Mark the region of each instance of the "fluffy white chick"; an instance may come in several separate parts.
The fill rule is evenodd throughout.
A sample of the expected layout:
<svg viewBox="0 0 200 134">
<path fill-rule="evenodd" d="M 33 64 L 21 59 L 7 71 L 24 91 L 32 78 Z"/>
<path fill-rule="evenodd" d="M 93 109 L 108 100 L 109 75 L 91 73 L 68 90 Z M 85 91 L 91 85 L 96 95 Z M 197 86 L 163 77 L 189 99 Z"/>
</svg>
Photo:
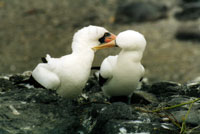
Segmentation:
<svg viewBox="0 0 200 134">
<path fill-rule="evenodd" d="M 140 81 L 144 74 L 145 70 L 141 62 L 146 45 L 146 41 L 143 35 L 138 32 L 132 30 L 128 30 L 123 32 L 122 32 L 117 35 L 116 40 L 114 40 L 106 44 L 105 45 L 106 46 L 117 46 L 121 48 L 122 49 L 118 55 L 105 58 L 101 65 L 99 75 L 99 82 L 102 87 L 103 92 L 106 96 L 110 97 L 117 96 L 126 96 L 130 98 L 131 97 L 133 92 L 137 88 Z M 93 49 L 97 50 L 102 48 L 103 47 L 104 49 L 104 45 L 101 46 L 94 47 Z"/>
<path fill-rule="evenodd" d="M 45 88 L 50 89 L 56 90 L 56 91 L 59 95 L 64 97 L 68 99 L 72 99 L 80 95 L 89 77 L 92 64 L 94 57 L 95 52 L 92 48 L 95 46 L 97 46 L 102 43 L 108 42 L 114 39 L 115 39 L 115 35 L 114 35 L 109 32 L 105 28 L 97 26 L 89 26 L 83 28 L 77 32 L 75 34 L 73 38 L 72 47 L 72 53 L 68 55 L 63 56 L 59 58 L 51 58 L 50 55 L 47 55 L 46 58 L 43 58 L 43 63 L 38 64 L 32 73 L 32 77 L 29 79 L 32 81 L 36 81 Z"/>
</svg>

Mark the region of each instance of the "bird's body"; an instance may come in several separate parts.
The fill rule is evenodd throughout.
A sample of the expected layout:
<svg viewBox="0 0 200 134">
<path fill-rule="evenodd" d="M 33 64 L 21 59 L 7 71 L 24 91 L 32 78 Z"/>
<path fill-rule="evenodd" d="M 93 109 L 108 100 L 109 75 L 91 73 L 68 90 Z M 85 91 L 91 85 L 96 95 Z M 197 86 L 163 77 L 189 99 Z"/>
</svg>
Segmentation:
<svg viewBox="0 0 200 134">
<path fill-rule="evenodd" d="M 36 66 L 32 73 L 32 77 L 40 84 L 44 87 L 48 89 L 52 89 L 56 91 L 59 95 L 64 97 L 70 99 L 77 97 L 82 91 L 89 77 L 92 64 L 94 57 L 94 50 L 91 48 L 100 44 L 98 40 L 102 37 L 103 37 L 105 33 L 109 32 L 105 29 L 101 27 L 93 26 L 88 26 L 78 31 L 74 36 L 72 46 L 72 53 L 68 55 L 63 56 L 59 58 L 51 58 L 50 55 L 47 55 L 46 58 L 42 60 L 48 62 L 46 63 L 41 63 Z"/>
<path fill-rule="evenodd" d="M 60 58 L 50 58 L 48 59 L 48 63 L 40 63 L 34 70 L 32 74 L 33 77 L 42 85 L 46 88 L 49 89 L 53 89 L 58 91 L 56 92 L 62 96 L 69 98 L 73 98 L 80 94 L 88 79 L 90 72 L 90 68 L 91 68 L 94 55 L 94 52 L 87 52 L 86 57 L 84 53 L 80 54 L 82 53 L 77 54 L 73 53 L 69 55 L 64 56 Z"/>
<path fill-rule="evenodd" d="M 101 77 L 106 76 L 102 74 L 106 72 L 109 70 L 103 71 L 102 70 L 104 69 L 103 66 L 111 66 L 112 68 L 112 79 L 108 80 L 108 83 L 105 83 L 102 88 L 103 91 L 106 96 L 128 96 L 132 94 L 134 90 L 135 89 L 137 88 L 140 78 L 143 76 L 144 72 L 144 68 L 140 62 L 133 62 L 131 56 L 135 57 L 135 54 L 127 54 L 129 55 L 124 54 L 124 52 L 122 52 L 117 56 L 110 56 L 106 59 L 103 61 L 107 62 L 112 61 L 112 63 L 103 63 L 102 62 L 102 67 L 100 73 L 103 76 Z M 127 56 L 130 58 L 128 60 L 126 57 Z M 106 65 L 103 65 L 104 64 L 108 64 Z"/>
<path fill-rule="evenodd" d="M 141 61 L 146 44 L 146 42 L 144 38 L 140 33 L 130 30 L 129 30 L 119 34 L 116 38 L 116 40 L 114 43 L 122 49 L 119 54 L 120 55 L 114 56 L 110 56 L 105 59 L 104 60 L 101 65 L 100 72 L 100 77 L 102 77 L 102 79 L 107 79 L 107 81 L 102 85 L 102 89 L 104 94 L 109 97 L 116 96 L 128 96 L 130 97 L 134 91 L 138 86 L 139 82 L 145 71 L 143 66 L 141 63 Z"/>
</svg>

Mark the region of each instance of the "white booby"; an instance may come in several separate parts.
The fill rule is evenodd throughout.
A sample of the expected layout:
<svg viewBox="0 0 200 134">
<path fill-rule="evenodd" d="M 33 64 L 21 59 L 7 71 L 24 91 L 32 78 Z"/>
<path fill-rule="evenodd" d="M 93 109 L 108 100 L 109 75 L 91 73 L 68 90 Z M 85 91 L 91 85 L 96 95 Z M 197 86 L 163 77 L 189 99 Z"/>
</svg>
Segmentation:
<svg viewBox="0 0 200 134">
<path fill-rule="evenodd" d="M 119 54 L 119 55 L 114 56 L 110 56 L 105 59 L 104 60 L 101 65 L 99 75 L 100 84 L 102 87 L 103 92 L 106 96 L 110 97 L 117 96 L 126 96 L 131 97 L 132 94 L 137 87 L 141 78 L 143 77 L 145 70 L 142 64 L 141 63 L 142 56 L 146 46 L 146 41 L 143 35 L 138 32 L 132 30 L 129 30 L 119 33 L 115 40 L 112 41 L 103 45 L 97 46 L 92 49 L 96 50 L 109 46 L 114 46 L 114 45 L 119 47 L 122 49 Z"/>
<path fill-rule="evenodd" d="M 56 90 L 56 91 L 59 95 L 68 99 L 72 99 L 80 95 L 89 77 L 95 51 L 92 48 L 99 45 L 100 44 L 108 42 L 114 39 L 115 39 L 115 35 L 107 31 L 105 28 L 96 26 L 89 26 L 83 28 L 77 32 L 75 34 L 73 38 L 72 47 L 72 53 L 68 55 L 63 56 L 59 58 L 52 58 L 51 56 L 47 54 L 46 58 L 42 58 L 43 63 L 38 64 L 32 73 L 32 78 L 45 88 L 50 89 Z"/>
</svg>

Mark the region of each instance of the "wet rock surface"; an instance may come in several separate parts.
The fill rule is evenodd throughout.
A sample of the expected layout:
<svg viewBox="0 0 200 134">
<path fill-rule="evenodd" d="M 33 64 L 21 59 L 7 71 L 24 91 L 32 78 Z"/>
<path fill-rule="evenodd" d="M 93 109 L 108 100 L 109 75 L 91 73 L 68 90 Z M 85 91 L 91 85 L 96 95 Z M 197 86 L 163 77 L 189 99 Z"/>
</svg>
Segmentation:
<svg viewBox="0 0 200 134">
<path fill-rule="evenodd" d="M 143 133 L 152 134 L 156 133 L 163 134 L 174 134 L 180 132 L 180 128 L 186 114 L 187 114 L 190 104 L 177 107 L 166 110 L 161 109 L 170 106 L 192 101 L 199 97 L 200 85 L 198 82 L 193 82 L 185 84 L 181 84 L 174 82 L 158 82 L 153 84 L 143 83 L 141 90 L 134 93 L 131 103 L 130 105 L 122 101 L 110 102 L 102 93 L 100 87 L 94 77 L 90 78 L 84 90 L 83 94 L 74 100 L 67 100 L 60 97 L 53 91 L 41 88 L 35 88 L 29 85 L 14 84 L 27 78 L 28 74 L 17 74 L 15 75 L 2 75 L 0 79 L 0 134 L 42 134 L 46 133 L 51 134 L 116 134 L 126 134 Z M 200 115 L 199 111 L 200 105 L 200 101 L 196 101 L 191 108 L 185 123 L 186 123 L 187 132 L 191 132 L 191 134 L 200 133 L 199 127 L 200 125 Z M 155 112 L 151 110 L 160 109 Z"/>
</svg>

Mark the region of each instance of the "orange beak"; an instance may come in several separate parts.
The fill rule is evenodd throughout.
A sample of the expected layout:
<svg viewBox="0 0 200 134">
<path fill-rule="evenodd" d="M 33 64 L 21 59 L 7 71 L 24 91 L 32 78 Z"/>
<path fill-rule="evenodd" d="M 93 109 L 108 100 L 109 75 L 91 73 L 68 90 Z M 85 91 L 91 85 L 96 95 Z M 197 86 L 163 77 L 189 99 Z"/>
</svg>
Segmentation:
<svg viewBox="0 0 200 134">
<path fill-rule="evenodd" d="M 97 46 L 96 46 L 91 49 L 96 50 L 107 48 L 115 47 L 116 46 L 115 43 L 116 35 L 112 34 L 109 36 L 104 38 L 106 39 L 103 41 L 107 42 L 101 45 Z"/>
<path fill-rule="evenodd" d="M 97 46 L 92 48 L 93 50 L 97 50 L 107 48 L 116 47 L 116 42 L 117 41 L 113 40 L 107 43 L 105 43 L 102 45 Z"/>
</svg>

